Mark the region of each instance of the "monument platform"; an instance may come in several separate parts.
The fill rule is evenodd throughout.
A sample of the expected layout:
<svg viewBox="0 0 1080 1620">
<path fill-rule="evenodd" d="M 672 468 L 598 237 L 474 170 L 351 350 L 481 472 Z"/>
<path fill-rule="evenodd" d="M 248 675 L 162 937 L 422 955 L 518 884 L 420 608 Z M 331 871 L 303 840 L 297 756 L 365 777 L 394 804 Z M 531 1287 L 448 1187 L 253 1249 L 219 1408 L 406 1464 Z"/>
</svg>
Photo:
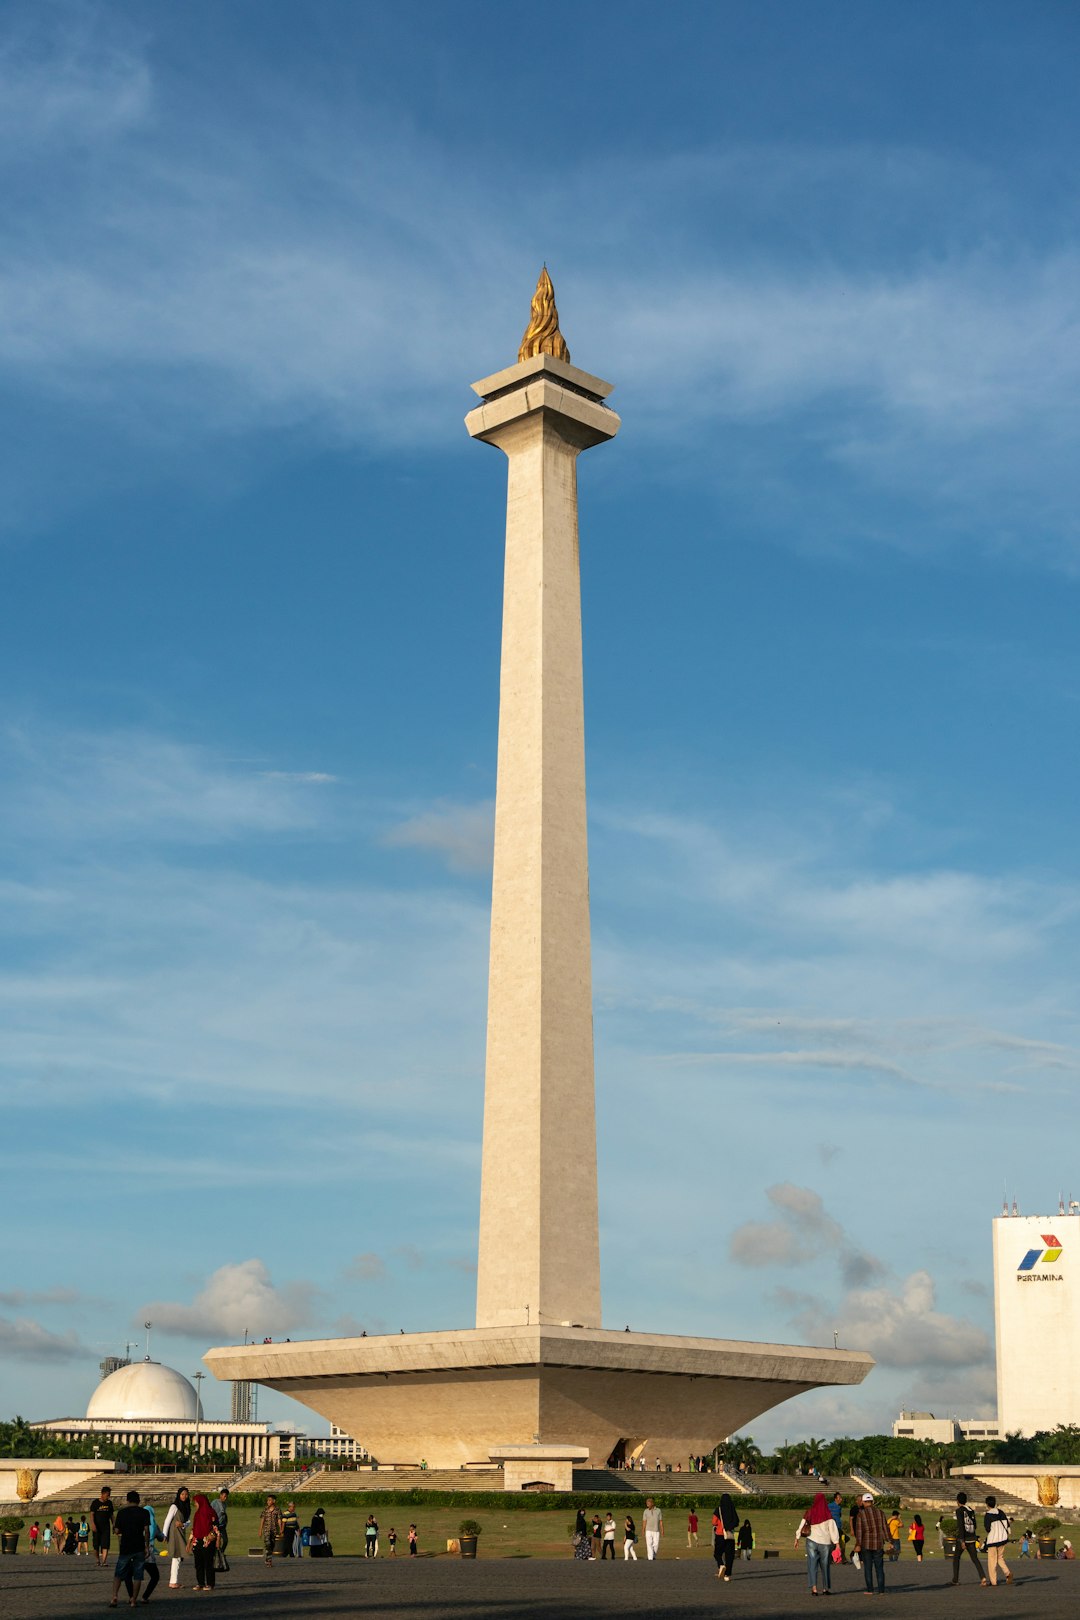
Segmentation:
<svg viewBox="0 0 1080 1620">
<path fill-rule="evenodd" d="M 510 1445 L 581 1447 L 581 1467 L 602 1468 L 620 1445 L 629 1460 L 647 1444 L 649 1462 L 675 1462 L 705 1451 L 784 1399 L 817 1387 L 858 1385 L 874 1364 L 864 1352 L 583 1328 L 520 1326 L 214 1348 L 203 1358 L 219 1380 L 252 1380 L 288 1395 L 362 1440 L 369 1451 L 386 1464 L 425 1461 L 438 1469 L 481 1463 Z"/>
</svg>

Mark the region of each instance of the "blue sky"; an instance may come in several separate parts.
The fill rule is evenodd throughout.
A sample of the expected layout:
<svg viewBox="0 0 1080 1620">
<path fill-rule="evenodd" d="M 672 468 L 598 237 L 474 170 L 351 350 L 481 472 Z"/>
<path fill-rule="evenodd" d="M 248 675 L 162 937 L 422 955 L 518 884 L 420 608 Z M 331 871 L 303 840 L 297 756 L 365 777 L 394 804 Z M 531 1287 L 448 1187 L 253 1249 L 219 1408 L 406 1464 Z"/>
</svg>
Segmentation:
<svg viewBox="0 0 1080 1620">
<path fill-rule="evenodd" d="M 861 1392 L 806 1396 L 752 1427 L 761 1440 L 884 1426 L 902 1403 L 967 1412 L 993 1408 L 990 1226 L 1006 1180 L 1025 1210 L 1052 1209 L 1073 1174 L 1080 882 L 1075 841 L 1080 353 L 1075 10 L 1055 4 L 560 5 L 525 5 L 7 4 L 1 9 L 0 486 L 0 1055 L 16 1229 L 0 1292 L 0 1411 L 47 1417 L 84 1410 L 97 1365 L 153 1317 L 155 1352 L 187 1373 L 222 1338 L 467 1325 L 473 1304 L 501 575 L 504 464 L 464 434 L 470 382 L 513 360 L 540 262 L 549 263 L 573 360 L 615 382 L 622 434 L 581 463 L 582 548 L 605 1316 L 610 1325 L 866 1347 L 880 1364 Z M 266 1415 L 306 1421 L 289 1401 L 265 1396 Z"/>
</svg>

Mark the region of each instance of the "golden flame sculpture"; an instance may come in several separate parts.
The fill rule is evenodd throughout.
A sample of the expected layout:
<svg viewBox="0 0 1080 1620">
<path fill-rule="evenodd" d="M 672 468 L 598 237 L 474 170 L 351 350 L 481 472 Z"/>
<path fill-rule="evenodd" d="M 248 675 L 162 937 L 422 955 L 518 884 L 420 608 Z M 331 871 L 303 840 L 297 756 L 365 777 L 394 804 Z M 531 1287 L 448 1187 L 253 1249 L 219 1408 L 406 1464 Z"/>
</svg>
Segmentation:
<svg viewBox="0 0 1080 1620">
<path fill-rule="evenodd" d="M 37 1492 L 39 1480 L 39 1470 L 23 1468 L 16 1471 L 16 1490 L 20 1501 L 27 1502 L 31 1501 Z"/>
<path fill-rule="evenodd" d="M 1052 1507 L 1058 1505 L 1060 1499 L 1059 1490 L 1059 1477 L 1046 1475 L 1044 1476 L 1036 1476 L 1036 1483 L 1038 1498 L 1041 1505 L 1045 1507 Z"/>
<path fill-rule="evenodd" d="M 552 282 L 545 266 L 541 271 L 531 305 L 530 318 L 519 349 L 518 358 L 519 363 L 540 354 L 546 354 L 569 363 L 570 353 L 559 328 L 559 319 Z"/>
</svg>

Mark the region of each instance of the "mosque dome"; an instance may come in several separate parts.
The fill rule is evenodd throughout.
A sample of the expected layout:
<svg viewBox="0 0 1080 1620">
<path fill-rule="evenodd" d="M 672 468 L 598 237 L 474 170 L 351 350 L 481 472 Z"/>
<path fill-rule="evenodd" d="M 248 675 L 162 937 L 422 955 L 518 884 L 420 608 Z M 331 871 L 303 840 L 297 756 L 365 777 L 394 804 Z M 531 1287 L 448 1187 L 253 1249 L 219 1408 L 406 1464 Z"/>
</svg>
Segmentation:
<svg viewBox="0 0 1080 1620">
<path fill-rule="evenodd" d="M 195 1421 L 198 1411 L 198 1400 L 194 1386 L 180 1373 L 162 1364 L 147 1360 L 118 1368 L 98 1384 L 88 1404 L 86 1419 Z"/>
</svg>

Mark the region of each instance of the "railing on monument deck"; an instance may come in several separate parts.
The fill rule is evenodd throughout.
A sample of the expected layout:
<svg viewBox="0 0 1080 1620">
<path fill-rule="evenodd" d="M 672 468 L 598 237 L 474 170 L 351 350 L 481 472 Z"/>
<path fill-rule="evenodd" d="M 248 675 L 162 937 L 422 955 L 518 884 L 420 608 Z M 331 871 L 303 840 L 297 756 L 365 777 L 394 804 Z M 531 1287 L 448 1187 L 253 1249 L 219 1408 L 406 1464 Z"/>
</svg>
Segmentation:
<svg viewBox="0 0 1080 1620">
<path fill-rule="evenodd" d="M 251 1475 L 266 1471 L 263 1465 L 249 1463 L 241 1466 L 230 1476 L 224 1480 L 221 1488 L 233 1489 L 245 1478 Z"/>
<path fill-rule="evenodd" d="M 740 1473 L 738 1469 L 730 1465 L 721 1463 L 717 1467 L 715 1471 L 716 1476 L 724 1480 L 740 1493 L 751 1496 L 764 1494 L 746 1473 Z"/>
<path fill-rule="evenodd" d="M 878 1478 L 861 1467 L 853 1466 L 850 1470 L 850 1477 L 866 1491 L 875 1496 L 889 1494 L 889 1487 Z"/>
<path fill-rule="evenodd" d="M 278 1486 L 278 1490 L 282 1492 L 295 1488 L 327 1472 L 325 1465 L 320 1464 L 315 1466 L 307 1465 L 281 1481 Z"/>
</svg>

